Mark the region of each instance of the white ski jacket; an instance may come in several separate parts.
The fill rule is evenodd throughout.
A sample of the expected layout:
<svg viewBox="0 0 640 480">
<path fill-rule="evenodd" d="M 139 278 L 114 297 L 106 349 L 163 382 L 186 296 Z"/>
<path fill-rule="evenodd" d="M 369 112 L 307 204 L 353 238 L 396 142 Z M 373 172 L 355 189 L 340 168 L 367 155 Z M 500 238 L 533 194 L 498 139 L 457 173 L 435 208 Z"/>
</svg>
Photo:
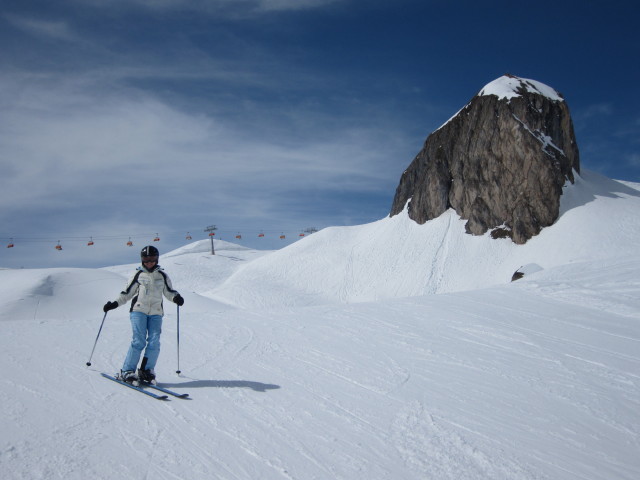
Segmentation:
<svg viewBox="0 0 640 480">
<path fill-rule="evenodd" d="M 163 315 L 163 296 L 172 301 L 178 295 L 177 291 L 173 290 L 171 282 L 167 274 L 158 265 L 151 271 L 141 266 L 136 269 L 136 271 L 129 280 L 125 289 L 120 294 L 116 301 L 120 307 L 132 299 L 130 311 L 138 311 L 150 315 Z"/>
</svg>

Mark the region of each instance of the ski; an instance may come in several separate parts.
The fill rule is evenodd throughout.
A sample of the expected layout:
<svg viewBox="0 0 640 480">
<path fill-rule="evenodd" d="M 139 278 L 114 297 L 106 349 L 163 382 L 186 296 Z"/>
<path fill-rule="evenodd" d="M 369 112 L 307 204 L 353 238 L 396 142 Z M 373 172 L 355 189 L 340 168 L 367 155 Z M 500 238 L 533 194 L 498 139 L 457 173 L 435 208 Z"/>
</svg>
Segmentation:
<svg viewBox="0 0 640 480">
<path fill-rule="evenodd" d="M 152 392 L 146 390 L 142 387 L 136 386 L 123 381 L 105 373 L 100 373 L 103 377 L 130 388 L 138 391 L 153 398 L 160 400 L 165 400 L 169 397 L 166 395 L 158 395 Z"/>
<path fill-rule="evenodd" d="M 189 395 L 188 393 L 179 393 L 160 386 L 154 384 L 142 383 L 141 386 L 146 387 L 154 389 L 175 397 L 184 399 L 190 396 Z"/>
</svg>

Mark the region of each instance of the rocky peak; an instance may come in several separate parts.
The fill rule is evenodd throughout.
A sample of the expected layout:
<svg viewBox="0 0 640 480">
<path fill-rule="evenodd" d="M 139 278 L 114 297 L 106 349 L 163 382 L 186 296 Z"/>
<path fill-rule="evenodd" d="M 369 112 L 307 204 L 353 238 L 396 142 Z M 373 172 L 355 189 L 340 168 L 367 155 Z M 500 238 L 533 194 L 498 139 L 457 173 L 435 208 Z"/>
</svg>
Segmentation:
<svg viewBox="0 0 640 480">
<path fill-rule="evenodd" d="M 573 171 L 579 172 L 579 154 L 568 107 L 561 94 L 543 83 L 506 74 L 486 85 L 453 117 L 429 136 L 421 150 L 403 174 L 396 191 L 390 214 L 395 215 L 407 208 L 409 217 L 421 224 L 440 215 L 451 207 L 465 220 L 467 233 L 479 235 L 491 230 L 494 237 L 509 236 L 517 243 L 523 243 L 557 220 L 563 184 L 574 181 Z"/>
</svg>

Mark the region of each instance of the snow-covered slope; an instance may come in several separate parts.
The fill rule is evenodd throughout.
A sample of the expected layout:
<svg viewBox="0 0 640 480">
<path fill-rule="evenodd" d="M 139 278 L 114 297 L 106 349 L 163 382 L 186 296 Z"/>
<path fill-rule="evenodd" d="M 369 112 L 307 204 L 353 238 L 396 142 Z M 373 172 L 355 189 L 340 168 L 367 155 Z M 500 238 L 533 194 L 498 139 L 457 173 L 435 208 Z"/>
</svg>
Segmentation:
<svg viewBox="0 0 640 480">
<path fill-rule="evenodd" d="M 8 479 L 369 479 L 545 479 L 636 480 L 640 475 L 640 255 L 635 251 L 640 225 L 637 184 L 621 184 L 585 172 L 575 185 L 566 187 L 561 220 L 524 246 L 464 235 L 461 221 L 451 214 L 418 227 L 400 216 L 357 227 L 327 229 L 278 252 L 256 252 L 220 242 L 211 257 L 208 242 L 197 242 L 161 257 L 161 263 L 187 301 L 180 311 L 180 376 L 176 375 L 177 358 L 176 306 L 166 305 L 162 352 L 157 370 L 161 384 L 191 394 L 192 400 L 157 401 L 100 378 L 98 371 L 115 372 L 121 365 L 129 343 L 128 311 L 123 307 L 108 313 L 89 369 L 85 366 L 103 317 L 102 304 L 117 295 L 135 265 L 96 269 L 0 270 L 0 355 L 4 372 L 0 378 L 0 472 Z M 526 264 L 527 276 L 509 284 L 512 272 Z"/>
<path fill-rule="evenodd" d="M 124 280 L 118 275 L 100 270 L 71 268 L 69 269 L 57 268 L 55 269 L 36 269 L 0 270 L 0 321 L 5 320 L 17 321 L 26 320 L 36 320 L 40 318 L 56 318 L 62 320 L 76 319 L 81 316 L 89 319 L 95 316 L 96 306 L 104 302 L 105 288 L 118 293 L 124 285 Z"/>
<path fill-rule="evenodd" d="M 623 257 L 636 253 L 636 239 L 640 238 L 640 225 L 637 220 L 640 209 L 640 192 L 632 187 L 585 171 L 575 184 L 565 186 L 561 204 L 561 219 L 551 228 L 547 228 L 523 246 L 516 245 L 509 240 L 493 240 L 488 235 L 477 237 L 464 234 L 464 223 L 452 209 L 438 218 L 421 225 L 414 223 L 405 213 L 363 226 L 329 228 L 241 268 L 221 286 L 209 292 L 213 298 L 246 308 L 263 307 L 318 305 L 329 302 L 354 302 L 468 290 L 508 283 L 517 269 L 526 264 L 535 263 L 546 269 L 570 263 L 614 256 Z"/>
</svg>

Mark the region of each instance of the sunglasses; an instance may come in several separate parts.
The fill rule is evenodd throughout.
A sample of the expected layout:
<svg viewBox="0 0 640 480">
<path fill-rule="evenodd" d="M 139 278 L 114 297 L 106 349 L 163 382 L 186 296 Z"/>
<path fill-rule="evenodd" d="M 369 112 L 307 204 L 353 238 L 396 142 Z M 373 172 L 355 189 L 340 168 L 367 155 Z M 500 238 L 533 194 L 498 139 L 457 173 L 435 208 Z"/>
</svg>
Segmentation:
<svg viewBox="0 0 640 480">
<path fill-rule="evenodd" d="M 158 256 L 144 256 L 146 257 L 142 257 L 142 262 L 145 263 L 154 263 L 158 261 Z"/>
</svg>

